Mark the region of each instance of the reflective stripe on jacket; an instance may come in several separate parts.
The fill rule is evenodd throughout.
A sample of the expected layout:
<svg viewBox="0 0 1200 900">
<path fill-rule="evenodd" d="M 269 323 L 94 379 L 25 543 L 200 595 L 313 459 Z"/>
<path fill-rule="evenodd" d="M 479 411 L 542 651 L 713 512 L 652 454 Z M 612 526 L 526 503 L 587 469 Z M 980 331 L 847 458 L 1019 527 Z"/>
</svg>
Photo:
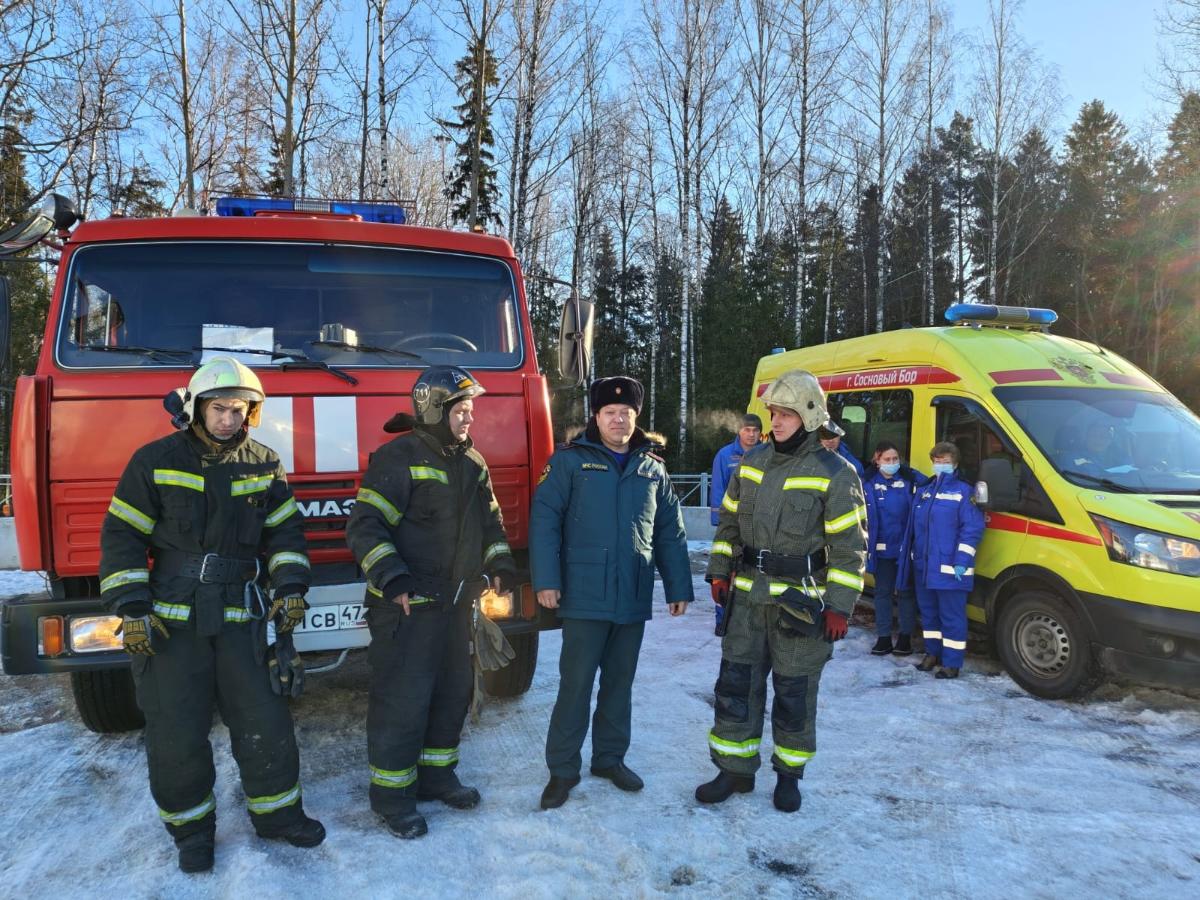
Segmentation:
<svg viewBox="0 0 1200 900">
<path fill-rule="evenodd" d="M 916 490 L 907 536 L 908 551 L 902 559 L 898 579 L 905 579 L 911 573 L 914 582 L 935 590 L 972 590 L 975 561 L 985 525 L 983 512 L 973 503 L 973 487 L 956 473 L 940 476 Z M 956 580 L 954 566 L 962 566 L 964 570 L 962 581 Z"/>
</svg>

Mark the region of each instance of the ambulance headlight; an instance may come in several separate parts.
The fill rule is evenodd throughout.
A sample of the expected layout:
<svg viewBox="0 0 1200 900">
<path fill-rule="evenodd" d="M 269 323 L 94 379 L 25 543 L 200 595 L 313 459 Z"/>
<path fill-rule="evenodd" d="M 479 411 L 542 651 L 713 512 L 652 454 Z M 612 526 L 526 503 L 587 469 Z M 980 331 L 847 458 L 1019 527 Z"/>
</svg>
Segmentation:
<svg viewBox="0 0 1200 900">
<path fill-rule="evenodd" d="M 1091 514 L 1112 561 L 1175 574 L 1200 577 L 1200 541 L 1155 531 Z"/>
<path fill-rule="evenodd" d="M 69 624 L 70 646 L 72 651 L 78 653 L 87 653 L 119 650 L 123 649 L 123 640 L 115 631 L 123 620 L 118 616 L 87 616 L 85 617 L 72 617 Z"/>
</svg>

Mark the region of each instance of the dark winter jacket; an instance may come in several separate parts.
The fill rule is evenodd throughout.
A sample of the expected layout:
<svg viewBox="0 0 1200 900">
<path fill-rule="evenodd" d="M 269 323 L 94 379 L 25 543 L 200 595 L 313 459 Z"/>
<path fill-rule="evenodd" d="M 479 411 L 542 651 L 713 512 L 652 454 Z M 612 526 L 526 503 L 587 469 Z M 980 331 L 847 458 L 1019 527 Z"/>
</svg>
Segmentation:
<svg viewBox="0 0 1200 900">
<path fill-rule="evenodd" d="M 502 571 L 515 572 L 515 565 L 504 532 L 502 516 L 492 488 L 487 464 L 469 440 L 446 445 L 422 428 L 414 428 L 379 448 L 371 457 L 347 527 L 347 541 L 367 580 L 367 606 L 408 593 L 413 604 L 472 599 L 482 592 L 485 575 L 491 577 Z M 403 417 L 411 427 L 411 418 Z"/>
<path fill-rule="evenodd" d="M 867 547 L 868 551 L 867 572 L 875 573 L 877 558 L 899 559 L 909 523 L 913 496 L 916 488 L 929 482 L 929 477 L 906 466 L 901 466 L 898 472 L 890 478 L 884 475 L 876 468 L 872 468 L 864 481 L 864 493 L 867 507 L 868 535 Z"/>
<path fill-rule="evenodd" d="M 915 584 L 930 589 L 968 591 L 972 589 L 976 553 L 984 531 L 985 524 L 983 512 L 973 503 L 973 487 L 956 472 L 938 476 L 917 490 L 910 517 L 905 546 L 898 575 L 898 583 L 906 583 L 910 573 Z M 955 578 L 954 566 L 962 566 L 965 570 L 961 582 Z"/>
<path fill-rule="evenodd" d="M 201 583 L 198 578 L 177 574 L 175 566 L 158 563 L 151 572 L 147 561 L 170 551 L 258 561 L 277 593 L 303 594 L 312 579 L 301 518 L 277 453 L 247 436 L 219 451 L 189 430 L 158 439 L 135 452 L 120 479 L 101 529 L 101 598 L 109 611 L 137 616 L 152 610 L 169 625 L 183 627 L 197 614 L 202 633 L 215 633 L 222 622 L 238 623 L 250 621 L 245 583 Z"/>
<path fill-rule="evenodd" d="M 663 578 L 666 602 L 691 602 L 694 596 L 681 509 L 662 458 L 657 455 L 661 440 L 638 429 L 631 440 L 629 456 L 623 467 L 603 445 L 594 419 L 583 434 L 559 448 L 548 462 L 534 496 L 530 524 L 530 547 L 534 589 L 561 591 L 559 617 L 610 621 L 623 624 L 651 619 L 655 566 Z"/>
</svg>

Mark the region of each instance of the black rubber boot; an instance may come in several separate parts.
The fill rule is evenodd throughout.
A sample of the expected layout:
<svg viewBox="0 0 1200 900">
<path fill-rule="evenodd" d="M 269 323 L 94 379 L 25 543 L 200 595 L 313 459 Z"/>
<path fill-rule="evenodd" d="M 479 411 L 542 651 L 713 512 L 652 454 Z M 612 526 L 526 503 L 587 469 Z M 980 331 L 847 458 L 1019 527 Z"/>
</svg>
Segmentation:
<svg viewBox="0 0 1200 900">
<path fill-rule="evenodd" d="M 399 812 L 382 816 L 390 833 L 397 837 L 404 839 L 414 839 L 425 835 L 428 830 L 426 819 L 414 810 Z"/>
<path fill-rule="evenodd" d="M 276 836 L 293 846 L 303 848 L 311 848 L 320 845 L 326 837 L 326 831 L 321 822 L 302 813 L 300 820 Z"/>
<path fill-rule="evenodd" d="M 755 782 L 754 776 L 738 776 L 721 770 L 713 780 L 699 786 L 695 792 L 696 799 L 702 803 L 719 803 L 726 800 L 735 793 L 749 793 L 754 790 Z"/>
<path fill-rule="evenodd" d="M 932 670 L 939 665 L 940 661 L 937 657 L 927 654 L 915 667 L 920 671 L 925 672 L 933 671 Z"/>
<path fill-rule="evenodd" d="M 802 800 L 798 785 L 799 776 L 781 773 L 777 773 L 777 782 L 773 795 L 773 803 L 775 808 L 783 812 L 792 813 L 796 812 L 800 809 Z"/>
<path fill-rule="evenodd" d="M 192 834 L 176 840 L 179 870 L 191 874 L 212 870 L 214 863 L 215 829 Z"/>
<path fill-rule="evenodd" d="M 907 634 L 899 634 L 892 653 L 897 656 L 908 656 L 912 654 L 911 636 Z"/>
<path fill-rule="evenodd" d="M 960 669 L 957 667 L 940 667 L 934 676 L 939 679 L 954 679 L 959 677 Z"/>
<path fill-rule="evenodd" d="M 883 636 L 878 638 L 875 644 L 871 650 L 871 654 L 879 656 L 891 654 L 893 651 L 893 644 L 890 636 Z"/>
<path fill-rule="evenodd" d="M 615 786 L 624 791 L 631 792 L 641 791 L 644 786 L 643 780 L 622 762 L 608 768 L 597 768 L 593 766 L 590 771 L 595 776 L 610 780 Z"/>
<path fill-rule="evenodd" d="M 552 775 L 542 793 L 540 803 L 541 809 L 552 809 L 560 807 L 565 803 L 572 788 L 581 783 L 578 775 L 567 777 Z"/>
<path fill-rule="evenodd" d="M 426 801 L 437 800 L 453 808 L 463 810 L 472 809 L 478 805 L 481 798 L 478 790 L 472 787 L 466 786 L 461 783 L 454 772 L 448 772 L 448 778 L 441 779 L 436 785 L 429 785 L 424 779 L 418 782 L 417 796 L 418 800 Z"/>
</svg>

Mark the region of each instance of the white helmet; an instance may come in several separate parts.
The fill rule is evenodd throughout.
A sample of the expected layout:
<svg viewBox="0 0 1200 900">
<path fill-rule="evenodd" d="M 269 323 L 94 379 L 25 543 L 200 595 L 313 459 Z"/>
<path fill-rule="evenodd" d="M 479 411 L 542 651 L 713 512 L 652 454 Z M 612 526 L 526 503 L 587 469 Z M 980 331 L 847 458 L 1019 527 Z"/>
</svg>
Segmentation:
<svg viewBox="0 0 1200 900">
<path fill-rule="evenodd" d="M 260 380 L 250 368 L 230 357 L 216 357 L 198 368 L 191 378 L 187 387 L 176 389 L 175 393 L 180 399 L 183 408 L 176 418 L 182 427 L 196 420 L 195 409 L 196 400 L 204 399 L 225 398 L 246 400 L 250 404 L 246 422 L 251 427 L 259 425 L 265 395 Z"/>
<path fill-rule="evenodd" d="M 801 417 L 805 431 L 812 432 L 823 426 L 838 435 L 845 433 L 829 418 L 825 395 L 816 377 L 809 372 L 802 370 L 792 370 L 785 373 L 769 385 L 762 397 L 762 402 L 769 407 L 777 407 L 789 410 Z"/>
</svg>

